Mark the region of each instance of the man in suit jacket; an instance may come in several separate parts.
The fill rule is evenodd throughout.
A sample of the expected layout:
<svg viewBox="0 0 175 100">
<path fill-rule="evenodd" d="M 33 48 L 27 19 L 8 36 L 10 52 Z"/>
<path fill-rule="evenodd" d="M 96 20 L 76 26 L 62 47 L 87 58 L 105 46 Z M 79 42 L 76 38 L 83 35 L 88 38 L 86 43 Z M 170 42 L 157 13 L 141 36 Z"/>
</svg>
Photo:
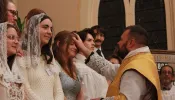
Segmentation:
<svg viewBox="0 0 175 100">
<path fill-rule="evenodd" d="M 92 27 L 91 28 L 95 35 L 95 47 L 94 52 L 101 56 L 101 57 L 105 58 L 103 53 L 102 50 L 102 44 L 104 41 L 105 37 L 104 33 L 105 35 L 105 31 L 104 28 L 101 27 L 97 25 L 96 25 Z"/>
</svg>

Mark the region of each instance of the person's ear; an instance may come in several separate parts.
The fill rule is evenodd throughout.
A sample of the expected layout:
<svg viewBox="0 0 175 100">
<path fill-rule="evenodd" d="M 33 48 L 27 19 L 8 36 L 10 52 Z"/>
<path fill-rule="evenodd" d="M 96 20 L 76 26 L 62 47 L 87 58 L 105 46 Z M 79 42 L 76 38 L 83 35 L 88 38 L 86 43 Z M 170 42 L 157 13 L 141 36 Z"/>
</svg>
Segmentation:
<svg viewBox="0 0 175 100">
<path fill-rule="evenodd" d="M 129 40 L 128 40 L 127 44 L 129 48 L 131 48 L 135 46 L 136 42 L 134 38 L 133 38 Z"/>
<path fill-rule="evenodd" d="M 60 43 L 60 41 L 57 41 L 57 47 L 59 47 Z"/>
</svg>

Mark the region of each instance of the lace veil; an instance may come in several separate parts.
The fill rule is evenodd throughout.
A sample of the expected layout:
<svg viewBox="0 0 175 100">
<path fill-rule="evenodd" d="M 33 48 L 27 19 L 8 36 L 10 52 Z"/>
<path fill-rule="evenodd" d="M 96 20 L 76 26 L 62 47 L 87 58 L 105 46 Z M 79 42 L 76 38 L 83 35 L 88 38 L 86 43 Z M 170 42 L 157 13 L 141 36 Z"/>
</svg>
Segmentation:
<svg viewBox="0 0 175 100">
<path fill-rule="evenodd" d="M 14 65 L 15 67 L 13 71 L 11 71 L 7 63 L 7 35 L 6 37 L 7 33 L 7 25 L 8 23 L 6 22 L 4 23 L 0 23 L 0 77 L 3 77 L 1 78 L 2 80 L 0 81 L 2 84 L 6 84 L 6 82 L 14 82 L 21 83 L 22 79 L 21 81 L 20 75 L 17 70 L 15 64 Z"/>
<path fill-rule="evenodd" d="M 41 53 L 40 40 L 39 25 L 39 24 L 41 20 L 44 16 L 46 14 L 42 13 L 41 14 L 35 15 L 28 20 L 30 21 L 28 21 L 26 26 L 25 26 L 22 38 L 22 48 L 24 51 L 25 61 L 28 67 L 31 67 L 29 66 L 33 67 L 38 66 L 40 59 Z"/>
<path fill-rule="evenodd" d="M 0 23 L 0 75 L 2 75 L 6 73 L 6 71 L 11 71 L 8 69 L 7 58 L 7 44 L 6 37 L 7 27 L 7 23 L 6 22 L 4 23 Z"/>
</svg>

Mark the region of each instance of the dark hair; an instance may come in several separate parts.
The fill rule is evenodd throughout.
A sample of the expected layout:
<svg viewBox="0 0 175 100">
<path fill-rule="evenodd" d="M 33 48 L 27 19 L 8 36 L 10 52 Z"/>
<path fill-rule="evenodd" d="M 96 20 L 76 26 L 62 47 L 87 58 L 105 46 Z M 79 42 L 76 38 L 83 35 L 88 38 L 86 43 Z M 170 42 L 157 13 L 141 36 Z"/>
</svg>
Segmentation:
<svg viewBox="0 0 175 100">
<path fill-rule="evenodd" d="M 38 14 L 45 13 L 43 10 L 36 8 L 32 9 L 28 12 L 28 13 L 26 17 L 25 16 L 26 22 L 28 20 L 33 16 Z"/>
<path fill-rule="evenodd" d="M 0 23 L 6 22 L 7 20 L 7 0 L 0 0 Z"/>
<path fill-rule="evenodd" d="M 61 66 L 66 72 L 69 76 L 75 79 L 74 75 L 75 71 L 75 66 L 73 62 L 73 58 L 68 58 L 68 62 L 66 63 L 65 61 L 66 57 L 65 59 L 65 54 L 67 53 L 69 45 L 72 43 L 73 39 L 72 37 L 76 35 L 72 34 L 72 32 L 66 31 L 62 31 L 58 33 L 57 34 L 54 39 L 54 42 L 52 46 L 53 53 L 55 58 L 59 63 Z M 66 51 L 63 50 L 62 45 L 63 47 L 66 43 Z M 59 40 L 59 48 L 57 44 L 57 43 Z"/>
<path fill-rule="evenodd" d="M 50 48 L 51 48 L 52 40 L 52 38 L 51 38 L 48 43 L 49 44 L 44 45 L 41 49 L 41 54 L 43 54 L 47 62 L 47 64 L 50 64 L 51 63 L 53 59 L 53 55 Z M 45 15 L 44 15 L 40 22 L 40 24 L 43 20 L 48 19 L 50 19 L 52 22 L 52 20 L 49 16 Z M 51 31 L 53 32 L 53 30 Z M 54 33 L 52 33 L 52 34 L 53 34 Z M 48 59 L 48 57 L 49 57 L 49 58 Z"/>
<path fill-rule="evenodd" d="M 10 69 L 11 70 L 12 70 L 12 66 L 14 62 L 16 54 L 12 55 L 8 57 L 7 58 L 7 63 Z"/>
<path fill-rule="evenodd" d="M 90 28 L 86 28 L 76 33 L 80 36 L 80 37 L 83 42 L 86 40 L 88 34 L 92 35 L 93 38 L 95 38 L 95 34 L 93 32 Z"/>
<path fill-rule="evenodd" d="M 128 30 L 129 30 L 129 38 L 130 38 L 134 37 L 137 43 L 139 44 L 146 45 L 144 46 L 148 45 L 148 34 L 146 30 L 142 27 L 138 25 L 132 25 L 127 27 L 126 27 L 125 31 Z"/>
<path fill-rule="evenodd" d="M 95 34 L 95 35 L 100 34 L 104 35 L 104 37 L 106 33 L 105 29 L 98 25 L 94 25 L 96 26 L 92 26 L 91 29 Z"/>
<path fill-rule="evenodd" d="M 158 100 L 158 97 L 156 87 L 146 78 L 145 77 L 146 81 L 145 82 L 147 90 L 145 95 L 143 96 L 143 100 Z"/>
<path fill-rule="evenodd" d="M 114 55 L 109 56 L 108 59 L 109 60 L 113 58 L 117 59 L 119 62 L 119 64 L 121 64 L 122 60 L 119 56 L 112 54 Z"/>
<path fill-rule="evenodd" d="M 75 30 L 73 31 L 71 32 L 73 33 L 77 33 L 77 31 Z"/>
<path fill-rule="evenodd" d="M 171 68 L 173 77 L 174 75 L 174 70 L 172 66 L 168 65 L 163 65 L 165 66 L 162 66 L 159 72 L 160 76 L 164 67 L 168 67 Z"/>
</svg>

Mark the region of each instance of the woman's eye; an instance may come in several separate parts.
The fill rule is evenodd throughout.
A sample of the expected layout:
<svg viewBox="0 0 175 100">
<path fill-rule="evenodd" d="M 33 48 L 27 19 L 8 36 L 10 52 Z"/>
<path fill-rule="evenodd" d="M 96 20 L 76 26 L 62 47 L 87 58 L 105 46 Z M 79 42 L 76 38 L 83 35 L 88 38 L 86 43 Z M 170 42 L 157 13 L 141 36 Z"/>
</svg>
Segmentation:
<svg viewBox="0 0 175 100">
<path fill-rule="evenodd" d="M 44 26 L 43 28 L 46 29 L 48 28 Z"/>
</svg>

